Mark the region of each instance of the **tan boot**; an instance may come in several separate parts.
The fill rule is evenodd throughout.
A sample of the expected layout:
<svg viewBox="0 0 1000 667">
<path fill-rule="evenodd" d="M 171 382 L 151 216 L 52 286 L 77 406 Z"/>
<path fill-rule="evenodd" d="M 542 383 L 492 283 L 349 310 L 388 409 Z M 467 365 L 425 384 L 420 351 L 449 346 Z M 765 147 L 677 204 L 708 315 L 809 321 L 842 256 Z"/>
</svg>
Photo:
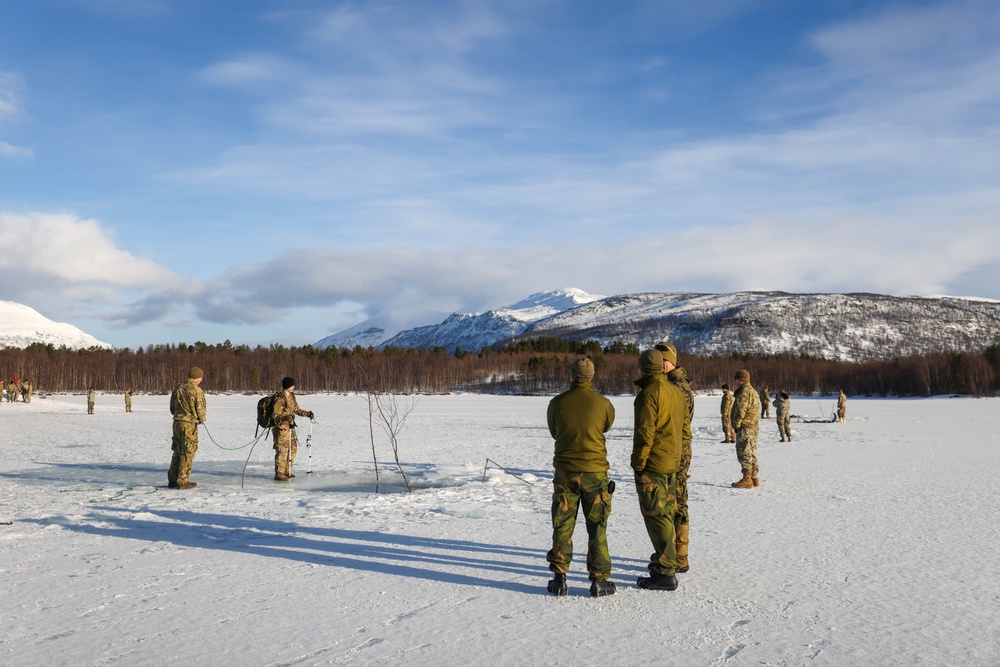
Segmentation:
<svg viewBox="0 0 1000 667">
<path fill-rule="evenodd" d="M 689 541 L 689 525 L 685 524 L 675 525 L 676 572 L 681 573 L 685 573 L 689 571 L 688 553 Z"/>
<path fill-rule="evenodd" d="M 746 472 L 741 480 L 732 483 L 731 486 L 735 488 L 753 488 L 754 485 L 751 476 L 749 472 Z"/>
<path fill-rule="evenodd" d="M 757 475 L 753 475 L 751 478 L 753 486 L 756 487 L 760 486 L 759 478 Z"/>
</svg>

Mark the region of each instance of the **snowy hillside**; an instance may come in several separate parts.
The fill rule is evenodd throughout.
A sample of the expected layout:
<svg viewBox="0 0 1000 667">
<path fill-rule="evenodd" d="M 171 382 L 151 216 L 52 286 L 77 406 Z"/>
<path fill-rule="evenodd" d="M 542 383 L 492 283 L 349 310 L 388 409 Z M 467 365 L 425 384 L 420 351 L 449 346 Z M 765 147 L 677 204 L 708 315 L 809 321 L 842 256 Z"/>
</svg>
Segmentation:
<svg viewBox="0 0 1000 667">
<path fill-rule="evenodd" d="M 404 331 L 386 341 L 386 345 L 417 348 L 443 347 L 451 351 L 456 347 L 476 351 L 500 341 L 514 337 L 526 330 L 532 323 L 604 298 L 589 294 L 573 287 L 558 290 L 536 293 L 517 303 L 482 313 L 455 313 L 439 324 Z"/>
<path fill-rule="evenodd" d="M 580 340 L 593 339 L 605 345 L 618 341 L 646 347 L 666 338 L 692 354 L 767 354 L 790 353 L 834 360 L 867 360 L 943 351 L 979 351 L 1000 341 L 1000 302 L 983 299 L 947 297 L 901 297 L 871 294 L 791 294 L 780 292 L 743 292 L 729 294 L 662 293 L 628 294 L 604 298 L 594 297 L 576 306 L 564 301 L 561 311 L 546 313 L 544 306 L 531 310 L 532 296 L 519 304 L 480 315 L 454 314 L 439 325 L 402 332 L 389 341 L 396 346 L 477 349 L 511 338 L 549 336 Z M 534 318 L 517 318 L 514 313 L 533 312 Z"/>
<path fill-rule="evenodd" d="M 28 306 L 8 301 L 0 301 L 0 347 L 23 348 L 35 343 L 50 344 L 58 348 L 64 346 L 71 349 L 83 349 L 94 347 L 113 348 L 110 344 L 100 341 L 76 327 L 66 323 L 60 323 L 50 320 Z"/>
</svg>

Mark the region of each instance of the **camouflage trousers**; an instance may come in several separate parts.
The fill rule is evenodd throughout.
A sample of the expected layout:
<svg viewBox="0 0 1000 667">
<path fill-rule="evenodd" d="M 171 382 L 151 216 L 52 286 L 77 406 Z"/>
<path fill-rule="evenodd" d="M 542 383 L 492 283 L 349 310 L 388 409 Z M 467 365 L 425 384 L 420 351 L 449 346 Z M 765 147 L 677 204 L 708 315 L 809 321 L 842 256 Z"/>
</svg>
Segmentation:
<svg viewBox="0 0 1000 667">
<path fill-rule="evenodd" d="M 294 429 L 286 425 L 272 428 L 274 439 L 273 447 L 275 451 L 275 476 L 290 476 L 297 454 L 298 446 L 297 437 Z"/>
<path fill-rule="evenodd" d="M 168 483 L 172 485 L 188 482 L 194 458 L 198 448 L 198 424 L 193 422 L 187 422 L 175 420 L 173 424 L 173 434 L 171 447 L 173 451 L 171 463 L 168 473 Z"/>
<path fill-rule="evenodd" d="M 777 417 L 777 422 L 780 438 L 791 441 L 790 421 L 790 415 L 786 414 Z"/>
<path fill-rule="evenodd" d="M 587 568 L 590 580 L 602 580 L 610 578 L 611 562 L 606 535 L 607 522 L 612 508 L 612 496 L 608 489 L 609 480 L 606 472 L 595 473 L 573 472 L 556 470 L 553 481 L 552 521 L 553 525 L 552 549 L 546 555 L 550 571 L 558 573 L 567 573 L 573 557 L 573 535 L 577 519 L 578 509 L 582 506 L 588 535 Z"/>
<path fill-rule="evenodd" d="M 721 418 L 724 435 L 724 440 L 735 441 L 735 434 L 734 430 L 732 426 L 731 419 L 728 414 Z"/>
<path fill-rule="evenodd" d="M 758 429 L 741 428 L 736 431 L 736 453 L 743 473 L 756 476 L 758 472 L 757 449 L 756 445 L 758 434 Z"/>
<path fill-rule="evenodd" d="M 649 471 L 635 474 L 635 480 L 641 512 L 654 552 L 651 558 L 651 571 L 660 574 L 674 574 L 676 569 L 675 533 L 674 518 L 676 507 L 676 484 L 678 473 L 653 473 Z"/>
<path fill-rule="evenodd" d="M 131 398 L 126 398 L 125 401 L 125 406 L 126 412 L 132 412 L 132 402 Z"/>
<path fill-rule="evenodd" d="M 675 494 L 677 506 L 674 517 L 674 525 L 686 525 L 689 523 L 688 510 L 688 499 L 687 480 L 692 457 L 691 441 L 683 442 L 680 460 L 680 465 L 676 480 L 676 490 Z"/>
</svg>

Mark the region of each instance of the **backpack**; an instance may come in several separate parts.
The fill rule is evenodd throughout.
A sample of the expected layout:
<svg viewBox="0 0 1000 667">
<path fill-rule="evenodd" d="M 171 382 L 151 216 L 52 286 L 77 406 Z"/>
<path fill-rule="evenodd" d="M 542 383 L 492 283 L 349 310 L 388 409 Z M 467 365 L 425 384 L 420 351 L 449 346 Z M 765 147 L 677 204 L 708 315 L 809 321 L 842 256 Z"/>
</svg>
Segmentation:
<svg viewBox="0 0 1000 667">
<path fill-rule="evenodd" d="M 255 431 L 255 438 L 261 428 L 265 430 L 275 427 L 273 415 L 273 410 L 275 402 L 278 397 L 278 393 L 275 394 L 263 397 L 257 402 L 257 428 Z"/>
</svg>

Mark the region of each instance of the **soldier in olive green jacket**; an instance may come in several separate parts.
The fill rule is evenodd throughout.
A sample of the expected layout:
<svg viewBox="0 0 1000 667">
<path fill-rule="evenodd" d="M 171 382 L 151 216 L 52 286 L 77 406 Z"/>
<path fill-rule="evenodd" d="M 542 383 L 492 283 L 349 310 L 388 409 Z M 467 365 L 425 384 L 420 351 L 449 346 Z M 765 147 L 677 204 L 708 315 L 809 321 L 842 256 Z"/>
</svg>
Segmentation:
<svg viewBox="0 0 1000 667">
<path fill-rule="evenodd" d="M 638 360 L 643 375 L 635 384 L 640 388 L 633 405 L 635 410 L 633 448 L 631 459 L 641 512 L 654 549 L 649 567 L 652 576 L 639 578 L 637 582 L 640 588 L 651 590 L 675 590 L 677 586 L 674 517 L 676 510 L 676 481 L 683 445 L 683 427 L 687 412 L 686 400 L 682 391 L 668 380 L 663 372 L 663 357 L 656 349 L 643 351 Z"/>
<path fill-rule="evenodd" d="M 554 468 L 552 514 L 553 533 L 552 548 L 547 555 L 550 570 L 556 574 L 546 588 L 555 595 L 567 595 L 566 577 L 572 558 L 573 544 L 572 537 L 581 504 L 588 534 L 587 568 L 592 582 L 590 592 L 593 597 L 615 594 L 615 584 L 610 580 L 611 562 L 606 536 L 607 521 L 610 514 L 613 487 L 609 482 L 605 434 L 610 430 L 615 418 L 615 411 L 610 401 L 593 390 L 594 364 L 588 357 L 575 360 L 571 368 L 571 388 L 550 400 L 547 412 L 547 424 L 555 443 L 553 463 Z"/>
<path fill-rule="evenodd" d="M 677 507 L 674 518 L 675 532 L 675 549 L 677 564 L 676 572 L 681 573 L 689 571 L 688 553 L 689 541 L 689 520 L 687 483 L 692 457 L 692 445 L 693 437 L 691 427 L 694 410 L 694 395 L 684 368 L 677 366 L 677 352 L 675 346 L 667 342 L 660 342 L 655 347 L 664 359 L 664 371 L 668 380 L 682 391 L 685 397 L 686 413 L 682 433 L 682 449 L 676 481 L 676 491 Z"/>
</svg>

